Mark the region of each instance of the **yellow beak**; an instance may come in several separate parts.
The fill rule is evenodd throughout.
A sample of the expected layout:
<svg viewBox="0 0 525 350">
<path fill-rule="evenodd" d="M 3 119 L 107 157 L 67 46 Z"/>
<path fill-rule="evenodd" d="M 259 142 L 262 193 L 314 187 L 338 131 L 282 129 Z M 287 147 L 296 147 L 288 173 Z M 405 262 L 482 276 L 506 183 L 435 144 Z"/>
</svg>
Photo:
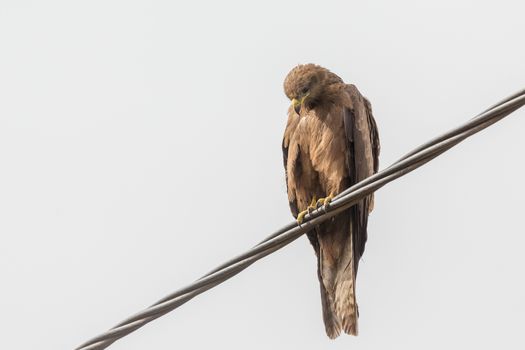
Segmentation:
<svg viewBox="0 0 525 350">
<path fill-rule="evenodd" d="M 302 105 L 301 101 L 298 100 L 294 98 L 293 100 L 292 98 L 292 104 L 294 109 L 297 114 L 299 114 L 301 107 L 301 103 Z"/>
<path fill-rule="evenodd" d="M 301 100 L 295 99 L 297 98 L 292 99 L 292 103 L 294 110 L 298 115 L 301 109 L 301 108 L 309 94 L 306 94 L 299 99 Z"/>
</svg>

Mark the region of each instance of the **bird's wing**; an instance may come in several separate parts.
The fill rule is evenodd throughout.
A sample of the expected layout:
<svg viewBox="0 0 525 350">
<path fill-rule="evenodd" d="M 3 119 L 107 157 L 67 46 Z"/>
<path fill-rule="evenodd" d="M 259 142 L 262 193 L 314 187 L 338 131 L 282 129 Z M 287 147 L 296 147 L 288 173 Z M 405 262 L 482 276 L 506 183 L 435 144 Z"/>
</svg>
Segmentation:
<svg viewBox="0 0 525 350">
<path fill-rule="evenodd" d="M 289 148 L 285 138 L 283 138 L 282 146 L 283 154 L 283 159 L 285 171 L 285 180 L 287 188 L 287 191 L 290 191 L 288 183 L 288 173 L 287 169 L 288 157 L 288 150 Z M 289 200 L 289 204 L 292 214 L 296 219 L 299 213 L 298 208 L 297 200 L 294 196 L 294 199 Z"/>
<path fill-rule="evenodd" d="M 380 145 L 377 127 L 372 113 L 370 103 L 360 93 L 354 85 L 347 85 L 346 91 L 350 98 L 349 104 L 344 111 L 344 121 L 347 143 L 347 161 L 348 171 L 350 178 L 350 186 L 374 174 L 378 170 Z M 354 226 L 352 231 L 353 239 L 355 272 L 357 270 L 358 262 L 363 253 L 367 239 L 367 227 L 368 215 L 373 206 L 373 195 L 370 195 L 351 208 L 352 221 Z"/>
<path fill-rule="evenodd" d="M 289 188 L 288 173 L 289 169 L 288 168 L 289 148 L 292 136 L 297 126 L 298 122 L 298 116 L 294 112 L 291 106 L 288 111 L 288 119 L 287 124 L 283 138 L 282 144 L 283 158 L 285 173 L 285 181 L 286 183 L 289 201 L 289 205 L 293 216 L 297 218 L 299 212 L 298 207 L 297 199 L 294 195 L 290 197 L 290 191 L 293 190 Z M 298 158 L 298 155 L 295 155 L 295 158 Z M 294 157 L 294 155 L 291 156 Z"/>
</svg>

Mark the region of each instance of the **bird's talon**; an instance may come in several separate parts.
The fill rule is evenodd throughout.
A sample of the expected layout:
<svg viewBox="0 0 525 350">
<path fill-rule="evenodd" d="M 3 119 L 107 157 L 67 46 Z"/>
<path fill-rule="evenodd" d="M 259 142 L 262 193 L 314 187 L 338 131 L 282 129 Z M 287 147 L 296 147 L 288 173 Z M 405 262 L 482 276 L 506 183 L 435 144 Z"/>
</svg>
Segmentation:
<svg viewBox="0 0 525 350">
<path fill-rule="evenodd" d="M 333 197 L 333 195 L 329 195 L 329 196 L 325 198 L 324 204 L 325 208 L 328 208 L 330 205 L 332 201 Z"/>
<path fill-rule="evenodd" d="M 300 225 L 303 223 L 305 215 L 307 214 L 311 215 L 314 210 L 318 209 L 316 196 L 313 196 L 311 201 L 309 205 L 306 209 L 306 210 L 300 212 L 298 215 L 296 220 L 297 220 L 298 225 Z"/>
<path fill-rule="evenodd" d="M 313 206 L 308 206 L 307 209 L 299 213 L 296 220 L 298 221 L 296 222 L 300 225 L 303 223 L 304 219 L 304 218 L 307 214 L 310 215 L 311 215 L 313 211 L 317 209 L 317 208 Z"/>
<path fill-rule="evenodd" d="M 308 210 L 307 210 L 300 212 L 298 215 L 296 220 L 299 226 L 301 225 L 304 220 L 305 215 L 308 213 Z"/>
<path fill-rule="evenodd" d="M 330 195 L 324 198 L 320 198 L 317 202 L 316 205 L 317 208 L 322 207 L 326 213 L 327 208 L 328 209 L 331 202 L 333 198 L 333 195 Z"/>
</svg>

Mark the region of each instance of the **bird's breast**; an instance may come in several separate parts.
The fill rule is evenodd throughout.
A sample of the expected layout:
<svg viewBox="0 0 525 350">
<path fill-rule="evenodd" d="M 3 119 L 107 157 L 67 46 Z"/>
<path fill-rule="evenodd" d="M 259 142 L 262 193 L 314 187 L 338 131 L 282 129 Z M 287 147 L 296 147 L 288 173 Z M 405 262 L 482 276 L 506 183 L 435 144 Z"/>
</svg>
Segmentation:
<svg viewBox="0 0 525 350">
<path fill-rule="evenodd" d="M 334 164 L 344 164 L 346 145 L 342 117 L 339 122 L 333 115 L 328 115 L 324 118 L 320 118 L 314 113 L 309 113 L 301 117 L 298 126 L 298 142 L 301 149 L 309 159 L 315 170 L 319 172 L 326 172 L 334 169 Z"/>
</svg>

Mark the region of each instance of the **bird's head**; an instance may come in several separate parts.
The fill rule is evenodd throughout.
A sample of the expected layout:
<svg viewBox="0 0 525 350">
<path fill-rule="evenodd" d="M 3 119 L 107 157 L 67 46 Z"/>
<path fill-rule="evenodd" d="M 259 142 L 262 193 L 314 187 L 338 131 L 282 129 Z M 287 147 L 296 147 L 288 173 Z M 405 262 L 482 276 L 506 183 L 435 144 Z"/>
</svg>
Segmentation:
<svg viewBox="0 0 525 350">
<path fill-rule="evenodd" d="M 335 91 L 333 88 L 334 85 L 343 85 L 343 80 L 327 69 L 314 64 L 305 64 L 294 67 L 288 74 L 284 82 L 284 90 L 287 97 L 291 100 L 294 109 L 298 115 L 303 107 L 309 110 L 321 104 L 332 102 Z"/>
</svg>

